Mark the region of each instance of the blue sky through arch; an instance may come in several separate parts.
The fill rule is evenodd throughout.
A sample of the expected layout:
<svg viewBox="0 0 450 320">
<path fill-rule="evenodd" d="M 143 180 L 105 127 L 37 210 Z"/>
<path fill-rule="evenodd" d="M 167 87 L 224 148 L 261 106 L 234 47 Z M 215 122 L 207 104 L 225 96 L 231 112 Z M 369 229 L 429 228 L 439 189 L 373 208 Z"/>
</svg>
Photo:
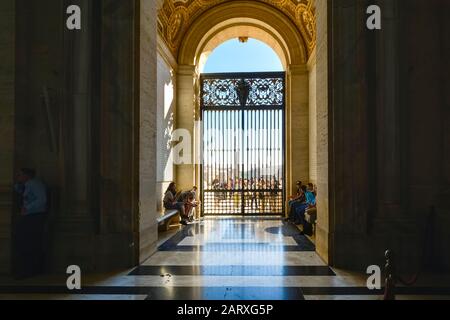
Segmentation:
<svg viewBox="0 0 450 320">
<path fill-rule="evenodd" d="M 212 52 L 207 61 L 204 69 L 204 73 L 217 73 L 240 72 L 261 72 L 284 71 L 283 66 L 278 56 L 273 49 L 261 41 L 254 39 L 249 39 L 247 43 L 240 43 L 238 39 L 233 39 L 223 43 Z"/>
</svg>

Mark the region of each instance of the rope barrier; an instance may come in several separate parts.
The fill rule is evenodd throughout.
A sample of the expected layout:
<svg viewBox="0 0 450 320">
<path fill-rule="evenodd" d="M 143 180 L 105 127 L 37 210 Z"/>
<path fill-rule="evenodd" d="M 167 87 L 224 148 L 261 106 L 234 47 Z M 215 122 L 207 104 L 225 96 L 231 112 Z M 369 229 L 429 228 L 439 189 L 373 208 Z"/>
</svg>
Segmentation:
<svg viewBox="0 0 450 320">
<path fill-rule="evenodd" d="M 432 206 L 430 212 L 426 229 L 423 245 L 422 255 L 420 260 L 421 262 L 418 272 L 408 280 L 403 279 L 397 272 L 392 250 L 387 250 L 385 253 L 386 262 L 385 269 L 386 274 L 385 289 L 384 300 L 395 300 L 396 286 L 397 282 L 405 286 L 410 287 L 416 284 L 425 267 L 426 263 L 427 249 L 431 247 L 432 243 L 433 229 L 435 214 L 435 208 L 436 207 Z"/>
</svg>

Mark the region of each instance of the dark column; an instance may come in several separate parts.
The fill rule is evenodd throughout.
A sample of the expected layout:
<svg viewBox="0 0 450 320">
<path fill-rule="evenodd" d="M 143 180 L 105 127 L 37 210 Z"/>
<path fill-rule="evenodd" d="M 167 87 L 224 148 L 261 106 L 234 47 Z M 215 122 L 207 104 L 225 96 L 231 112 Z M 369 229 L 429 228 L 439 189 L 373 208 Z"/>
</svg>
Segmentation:
<svg viewBox="0 0 450 320">
<path fill-rule="evenodd" d="M 383 263 L 383 251 L 389 247 L 395 251 L 401 268 L 415 270 L 420 264 L 422 248 L 425 243 L 424 231 L 430 206 L 437 202 L 442 172 L 443 142 L 442 138 L 444 131 L 442 124 L 443 113 L 440 74 L 442 66 L 441 52 L 443 28 L 440 24 L 439 0 L 426 1 L 414 0 L 406 2 L 393 0 L 365 1 L 334 0 L 331 14 L 332 26 L 331 32 L 330 69 L 331 74 L 330 131 L 330 228 L 334 233 L 331 252 L 333 264 L 340 267 L 364 270 L 368 265 Z M 372 4 L 378 4 L 382 10 L 382 30 L 370 31 L 366 28 L 366 8 Z"/>
<path fill-rule="evenodd" d="M 14 141 L 15 119 L 15 1 L 11 0 L 0 1 L 0 28 L 2 35 L 0 39 L 0 59 L 1 63 L 0 72 L 0 158 L 0 274 L 9 273 L 11 262 L 11 219 L 13 203 L 12 187 L 14 176 Z"/>
</svg>

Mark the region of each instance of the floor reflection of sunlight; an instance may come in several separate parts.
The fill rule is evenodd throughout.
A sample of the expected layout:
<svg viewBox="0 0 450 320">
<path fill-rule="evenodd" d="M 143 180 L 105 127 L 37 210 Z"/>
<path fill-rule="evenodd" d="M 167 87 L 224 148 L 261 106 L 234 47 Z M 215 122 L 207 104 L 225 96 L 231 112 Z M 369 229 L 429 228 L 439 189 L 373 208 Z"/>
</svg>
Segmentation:
<svg viewBox="0 0 450 320">
<path fill-rule="evenodd" d="M 280 227 L 283 222 L 276 220 L 256 220 L 241 218 L 243 219 L 204 219 L 204 233 L 196 236 L 195 243 L 208 247 L 212 246 L 213 250 L 203 250 L 199 252 L 201 256 L 199 264 L 204 266 L 204 271 L 201 285 L 205 288 L 204 297 L 214 294 L 207 280 L 208 276 L 219 277 L 232 277 L 237 280 L 231 288 L 240 288 L 248 286 L 245 282 L 245 277 L 256 278 L 268 275 L 280 275 L 272 277 L 271 287 L 283 287 L 283 267 L 285 263 L 285 256 L 284 245 L 289 238 L 284 236 L 281 229 L 275 234 L 270 233 L 265 230 L 271 227 Z M 267 295 L 274 299 L 282 299 L 284 293 L 281 289 L 279 292 L 259 292 L 259 294 Z"/>
</svg>

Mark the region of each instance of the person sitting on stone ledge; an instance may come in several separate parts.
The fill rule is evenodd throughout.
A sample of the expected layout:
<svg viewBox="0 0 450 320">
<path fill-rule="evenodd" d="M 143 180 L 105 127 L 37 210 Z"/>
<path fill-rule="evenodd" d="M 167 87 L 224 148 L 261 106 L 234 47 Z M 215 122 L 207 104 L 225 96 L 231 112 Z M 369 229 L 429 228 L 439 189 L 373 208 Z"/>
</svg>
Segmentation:
<svg viewBox="0 0 450 320">
<path fill-rule="evenodd" d="M 308 183 L 308 191 L 312 192 L 317 198 L 317 190 L 316 186 L 312 183 Z"/>
<path fill-rule="evenodd" d="M 164 197 L 163 203 L 166 210 L 177 210 L 180 214 L 181 220 L 181 224 L 186 225 L 187 225 L 188 217 L 186 216 L 184 202 L 177 201 L 177 197 L 178 198 L 180 194 L 176 189 L 176 184 L 173 182 L 169 184 L 169 185 Z"/>
<path fill-rule="evenodd" d="M 294 221 L 295 225 L 302 225 L 304 234 L 311 235 L 312 233 L 312 229 L 310 225 L 306 222 L 305 217 L 305 213 L 307 209 L 316 207 L 316 197 L 314 193 L 305 186 L 302 186 L 302 189 L 305 194 L 306 200 L 304 203 L 295 203 L 293 206 L 294 215 L 293 213 Z"/>
<path fill-rule="evenodd" d="M 297 181 L 296 183 L 297 191 L 296 195 L 291 197 L 288 204 L 289 206 L 289 216 L 286 220 L 286 221 L 294 219 L 293 218 L 294 211 L 293 208 L 294 204 L 299 203 L 304 203 L 306 200 L 305 194 L 302 189 L 302 183 L 301 181 Z"/>
<path fill-rule="evenodd" d="M 179 200 L 183 201 L 185 209 L 185 213 L 189 222 L 193 222 L 194 220 L 194 210 L 198 205 L 195 199 L 195 194 L 191 191 L 183 193 L 182 198 Z"/>
</svg>

